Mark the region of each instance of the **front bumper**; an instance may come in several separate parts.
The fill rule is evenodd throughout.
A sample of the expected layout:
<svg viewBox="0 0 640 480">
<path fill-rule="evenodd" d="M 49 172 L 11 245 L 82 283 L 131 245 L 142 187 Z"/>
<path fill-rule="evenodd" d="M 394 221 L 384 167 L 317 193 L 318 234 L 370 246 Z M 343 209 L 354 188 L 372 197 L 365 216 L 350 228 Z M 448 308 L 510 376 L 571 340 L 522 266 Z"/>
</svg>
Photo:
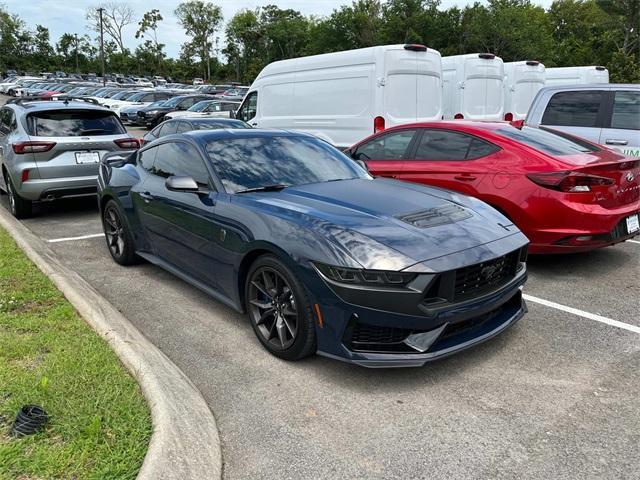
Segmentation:
<svg viewBox="0 0 640 480">
<path fill-rule="evenodd" d="M 472 292 L 464 292 L 458 297 L 438 298 L 446 288 L 449 271 L 438 274 L 438 279 L 430 283 L 422 282 L 424 288 L 414 293 L 406 294 L 401 301 L 395 292 L 361 290 L 352 296 L 322 278 L 319 286 L 316 275 L 312 296 L 322 313 L 324 320 L 317 328 L 318 338 L 318 354 L 367 367 L 399 367 L 418 366 L 456 353 L 488 340 L 502 332 L 522 318 L 526 311 L 521 289 L 527 278 L 526 265 L 520 261 L 513 275 L 490 287 Z M 464 273 L 472 266 L 458 269 Z M 436 301 L 431 295 L 438 291 Z M 459 286 L 459 282 L 453 280 L 453 285 Z M 421 275 L 415 280 L 420 284 Z M 441 286 L 434 289 L 435 282 Z"/>
<path fill-rule="evenodd" d="M 480 344 L 496 336 L 514 324 L 523 317 L 527 310 L 520 289 L 503 304 L 488 312 L 458 323 L 454 322 L 444 324 L 432 330 L 409 335 L 405 341 L 409 343 L 420 342 L 420 335 L 428 337 L 429 347 L 425 352 L 392 353 L 355 351 L 346 360 L 358 365 L 372 368 L 379 367 L 417 367 L 422 366 L 429 362 L 444 358 Z"/>
</svg>

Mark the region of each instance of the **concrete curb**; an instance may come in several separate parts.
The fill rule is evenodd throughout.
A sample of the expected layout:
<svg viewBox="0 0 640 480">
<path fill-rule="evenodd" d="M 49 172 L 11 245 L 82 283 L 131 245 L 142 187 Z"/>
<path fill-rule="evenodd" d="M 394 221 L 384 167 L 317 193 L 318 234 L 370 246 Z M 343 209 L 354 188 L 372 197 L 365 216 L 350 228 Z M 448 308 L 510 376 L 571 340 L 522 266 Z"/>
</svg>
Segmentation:
<svg viewBox="0 0 640 480">
<path fill-rule="evenodd" d="M 105 338 L 122 362 L 138 382 L 150 408 L 153 426 L 153 432 L 147 453 L 137 479 L 142 480 L 193 480 L 219 479 L 222 475 L 222 459 L 220 443 L 215 419 L 201 394 L 195 386 L 177 366 L 139 331 L 111 304 L 78 274 L 61 264 L 46 243 L 36 236 L 6 210 L 0 206 L 0 224 L 14 239 L 18 245 L 40 270 L 48 276 L 94 330 Z"/>
</svg>

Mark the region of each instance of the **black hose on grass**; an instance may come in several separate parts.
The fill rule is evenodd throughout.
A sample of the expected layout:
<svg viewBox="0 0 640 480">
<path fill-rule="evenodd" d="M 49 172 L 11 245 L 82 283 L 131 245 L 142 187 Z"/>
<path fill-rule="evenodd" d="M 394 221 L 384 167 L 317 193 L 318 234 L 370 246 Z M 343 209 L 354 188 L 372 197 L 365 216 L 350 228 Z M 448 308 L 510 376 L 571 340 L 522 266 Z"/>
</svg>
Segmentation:
<svg viewBox="0 0 640 480">
<path fill-rule="evenodd" d="M 14 437 L 20 437 L 36 433 L 42 429 L 47 422 L 49 417 L 48 416 L 44 409 L 36 405 L 26 405 L 21 408 L 16 417 L 11 432 Z"/>
</svg>

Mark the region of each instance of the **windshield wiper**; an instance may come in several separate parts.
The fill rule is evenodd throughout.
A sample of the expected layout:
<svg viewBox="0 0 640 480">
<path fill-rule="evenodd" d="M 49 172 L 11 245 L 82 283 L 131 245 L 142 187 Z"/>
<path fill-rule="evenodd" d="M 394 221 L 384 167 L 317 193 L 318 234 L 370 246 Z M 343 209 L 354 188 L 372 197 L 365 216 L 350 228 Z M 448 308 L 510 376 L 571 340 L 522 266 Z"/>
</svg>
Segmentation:
<svg viewBox="0 0 640 480">
<path fill-rule="evenodd" d="M 269 185 L 241 190 L 234 192 L 237 194 L 256 192 L 279 191 L 283 189 L 288 187 L 290 185 L 282 184 L 272 184 L 274 185 Z"/>
</svg>

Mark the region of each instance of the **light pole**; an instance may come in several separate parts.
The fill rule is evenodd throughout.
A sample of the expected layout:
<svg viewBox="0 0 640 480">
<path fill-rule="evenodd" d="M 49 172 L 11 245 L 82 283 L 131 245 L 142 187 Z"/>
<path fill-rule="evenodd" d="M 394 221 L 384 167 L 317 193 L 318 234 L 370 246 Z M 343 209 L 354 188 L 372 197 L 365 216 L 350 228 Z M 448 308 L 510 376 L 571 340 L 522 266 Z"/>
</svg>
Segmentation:
<svg viewBox="0 0 640 480">
<path fill-rule="evenodd" d="M 103 10 L 105 10 L 101 7 L 98 8 L 100 24 L 100 46 L 101 66 L 101 70 L 103 82 L 103 86 L 106 86 L 105 69 L 104 49 L 103 26 Z"/>
<path fill-rule="evenodd" d="M 79 73 L 79 69 L 78 52 L 78 37 L 77 32 L 75 35 L 74 33 L 75 43 L 75 57 L 76 69 L 76 73 Z"/>
</svg>

